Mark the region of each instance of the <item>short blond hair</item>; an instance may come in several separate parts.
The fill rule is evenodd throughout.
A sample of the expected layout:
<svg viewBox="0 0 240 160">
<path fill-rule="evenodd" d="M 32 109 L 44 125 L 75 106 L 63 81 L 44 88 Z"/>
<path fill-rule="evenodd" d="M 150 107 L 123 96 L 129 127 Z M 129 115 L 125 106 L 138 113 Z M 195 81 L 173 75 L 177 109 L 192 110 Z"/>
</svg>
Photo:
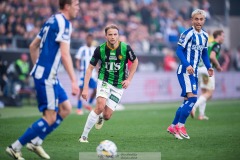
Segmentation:
<svg viewBox="0 0 240 160">
<path fill-rule="evenodd" d="M 206 17 L 206 12 L 205 11 L 200 9 L 197 9 L 193 11 L 191 15 L 191 17 L 193 17 L 197 14 L 200 14 L 204 16 L 205 19 Z"/>
</svg>

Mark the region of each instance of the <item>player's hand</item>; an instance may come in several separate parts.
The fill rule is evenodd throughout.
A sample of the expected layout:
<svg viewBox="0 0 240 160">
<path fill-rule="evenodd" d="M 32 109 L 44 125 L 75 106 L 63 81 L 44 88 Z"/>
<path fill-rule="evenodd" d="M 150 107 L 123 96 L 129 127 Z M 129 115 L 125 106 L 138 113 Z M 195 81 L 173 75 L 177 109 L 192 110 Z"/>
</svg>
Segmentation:
<svg viewBox="0 0 240 160">
<path fill-rule="evenodd" d="M 217 71 L 219 72 L 223 71 L 222 67 L 221 66 L 217 66 L 219 67 L 216 67 Z"/>
<path fill-rule="evenodd" d="M 76 82 L 73 82 L 72 85 L 72 95 L 74 95 L 74 96 L 78 94 L 79 92 L 79 88 Z"/>
<path fill-rule="evenodd" d="M 125 80 L 121 83 L 124 89 L 125 89 L 129 86 L 130 82 L 129 80 Z"/>
<path fill-rule="evenodd" d="M 192 66 L 190 64 L 186 69 L 189 74 L 194 74 L 194 70 Z"/>
<path fill-rule="evenodd" d="M 82 92 L 82 98 L 87 101 L 88 97 L 88 89 L 84 88 Z"/>
<path fill-rule="evenodd" d="M 208 71 L 209 77 L 212 77 L 214 73 L 214 69 L 213 68 L 209 68 Z"/>
</svg>

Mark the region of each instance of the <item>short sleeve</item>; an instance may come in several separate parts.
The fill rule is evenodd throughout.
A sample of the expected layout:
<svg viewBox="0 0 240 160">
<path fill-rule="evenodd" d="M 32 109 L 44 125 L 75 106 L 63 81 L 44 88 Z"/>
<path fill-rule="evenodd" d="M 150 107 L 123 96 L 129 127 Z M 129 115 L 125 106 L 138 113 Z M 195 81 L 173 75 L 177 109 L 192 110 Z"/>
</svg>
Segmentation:
<svg viewBox="0 0 240 160">
<path fill-rule="evenodd" d="M 70 40 L 72 29 L 71 23 L 68 21 L 64 19 L 64 18 L 61 14 L 57 14 L 59 15 L 56 15 L 56 19 L 58 24 L 58 31 L 57 36 L 55 40 L 58 42 L 64 42 L 70 44 Z"/>
<path fill-rule="evenodd" d="M 189 42 L 190 37 L 190 33 L 184 32 L 180 35 L 180 37 L 178 43 L 180 45 L 184 48 L 186 47 L 188 40 Z"/>
<path fill-rule="evenodd" d="M 90 61 L 90 64 L 94 66 L 96 66 L 100 58 L 100 47 L 97 47 L 95 50 L 93 55 Z"/>
<path fill-rule="evenodd" d="M 127 56 L 129 60 L 133 62 L 136 58 L 136 56 L 133 51 L 131 47 L 128 45 L 127 46 Z"/>
</svg>

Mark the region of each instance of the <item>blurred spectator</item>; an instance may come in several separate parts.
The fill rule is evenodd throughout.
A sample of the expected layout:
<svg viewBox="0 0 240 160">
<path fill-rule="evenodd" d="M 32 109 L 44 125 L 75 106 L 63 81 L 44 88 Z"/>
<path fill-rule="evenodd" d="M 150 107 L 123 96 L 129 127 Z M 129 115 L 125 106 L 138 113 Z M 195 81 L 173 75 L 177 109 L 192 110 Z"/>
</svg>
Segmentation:
<svg viewBox="0 0 240 160">
<path fill-rule="evenodd" d="M 240 44 L 237 48 L 235 55 L 234 53 L 233 62 L 234 68 L 238 71 L 240 71 Z"/>
<path fill-rule="evenodd" d="M 174 55 L 174 51 L 171 49 L 166 48 L 164 49 L 163 50 L 163 54 L 165 55 L 164 58 L 163 63 L 163 67 L 164 71 L 168 72 L 175 71 L 177 70 L 178 64 L 175 56 Z"/>
<path fill-rule="evenodd" d="M 28 55 L 25 53 L 21 54 L 21 55 L 20 59 L 17 59 L 15 63 L 15 69 L 18 83 L 19 82 L 21 86 L 21 88 L 27 87 L 29 84 L 29 77 L 30 67 L 28 59 Z"/>
<path fill-rule="evenodd" d="M 149 54 L 153 49 L 154 53 L 159 53 L 165 44 L 170 44 L 170 46 L 176 42 L 176 38 L 180 33 L 191 25 L 188 16 L 192 11 L 194 9 L 202 7 L 204 10 L 209 11 L 210 7 L 208 0 L 202 0 L 200 4 L 198 0 L 192 0 L 191 6 L 186 6 L 178 8 L 174 8 L 173 1 L 153 0 L 120 0 L 116 1 L 106 0 L 90 0 L 86 1 L 81 1 L 80 6 L 80 12 L 78 17 L 72 21 L 74 30 L 72 35 L 74 39 L 83 41 L 87 32 L 93 33 L 100 44 L 104 39 L 103 34 L 102 33 L 105 25 L 111 23 L 115 23 L 119 25 L 120 29 L 120 34 L 126 35 L 127 41 L 137 53 Z M 0 18 L 1 22 L 0 27 L 0 34 L 11 38 L 15 36 L 31 39 L 35 37 L 43 24 L 47 17 L 57 12 L 58 1 L 40 0 L 25 0 L 23 1 L 11 0 L 0 2 Z M 9 42 L 1 43 L 0 48 L 10 47 Z M 181 0 L 181 3 L 185 4 L 189 0 Z M 155 36 L 156 33 L 163 36 L 159 40 L 159 36 Z M 25 48 L 24 44 L 20 44 L 20 47 Z M 27 45 L 27 40 L 23 42 Z"/>
<path fill-rule="evenodd" d="M 223 71 L 228 71 L 230 68 L 230 59 L 231 61 L 230 55 L 230 51 L 228 49 L 224 49 L 222 53 L 220 55 L 219 61 L 221 68 L 222 66 L 222 71 L 225 72 Z"/>
<path fill-rule="evenodd" d="M 6 95 L 6 87 L 8 79 L 7 76 L 7 65 L 3 60 L 1 56 L 0 57 L 0 96 L 5 95 Z"/>
</svg>

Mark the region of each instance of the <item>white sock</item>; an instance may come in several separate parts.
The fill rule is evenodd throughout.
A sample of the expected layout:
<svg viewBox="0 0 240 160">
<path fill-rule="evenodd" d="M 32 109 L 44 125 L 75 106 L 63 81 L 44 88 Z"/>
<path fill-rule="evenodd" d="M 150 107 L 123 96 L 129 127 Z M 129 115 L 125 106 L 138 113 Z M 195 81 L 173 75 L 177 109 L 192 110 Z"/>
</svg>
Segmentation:
<svg viewBox="0 0 240 160">
<path fill-rule="evenodd" d="M 11 145 L 14 150 L 16 151 L 20 151 L 22 147 L 22 145 L 19 140 L 17 140 Z"/>
<path fill-rule="evenodd" d="M 175 127 L 175 125 L 173 124 L 171 124 L 171 127 Z"/>
<path fill-rule="evenodd" d="M 183 123 L 178 123 L 178 127 L 180 128 L 185 126 L 184 125 Z"/>
<path fill-rule="evenodd" d="M 88 137 L 88 135 L 93 126 L 95 125 L 99 117 L 99 115 L 98 115 L 92 110 L 88 116 L 84 129 L 83 134 L 82 132 L 82 137 L 85 136 L 83 137 Z"/>
<path fill-rule="evenodd" d="M 202 94 L 198 99 L 194 106 L 194 110 L 195 109 L 204 103 L 206 103 L 207 100 Z"/>
<path fill-rule="evenodd" d="M 199 106 L 199 114 L 200 116 L 204 116 L 205 114 L 206 102 L 204 103 Z"/>
<path fill-rule="evenodd" d="M 30 141 L 35 145 L 42 145 L 43 141 L 40 137 L 36 137 Z"/>
</svg>

